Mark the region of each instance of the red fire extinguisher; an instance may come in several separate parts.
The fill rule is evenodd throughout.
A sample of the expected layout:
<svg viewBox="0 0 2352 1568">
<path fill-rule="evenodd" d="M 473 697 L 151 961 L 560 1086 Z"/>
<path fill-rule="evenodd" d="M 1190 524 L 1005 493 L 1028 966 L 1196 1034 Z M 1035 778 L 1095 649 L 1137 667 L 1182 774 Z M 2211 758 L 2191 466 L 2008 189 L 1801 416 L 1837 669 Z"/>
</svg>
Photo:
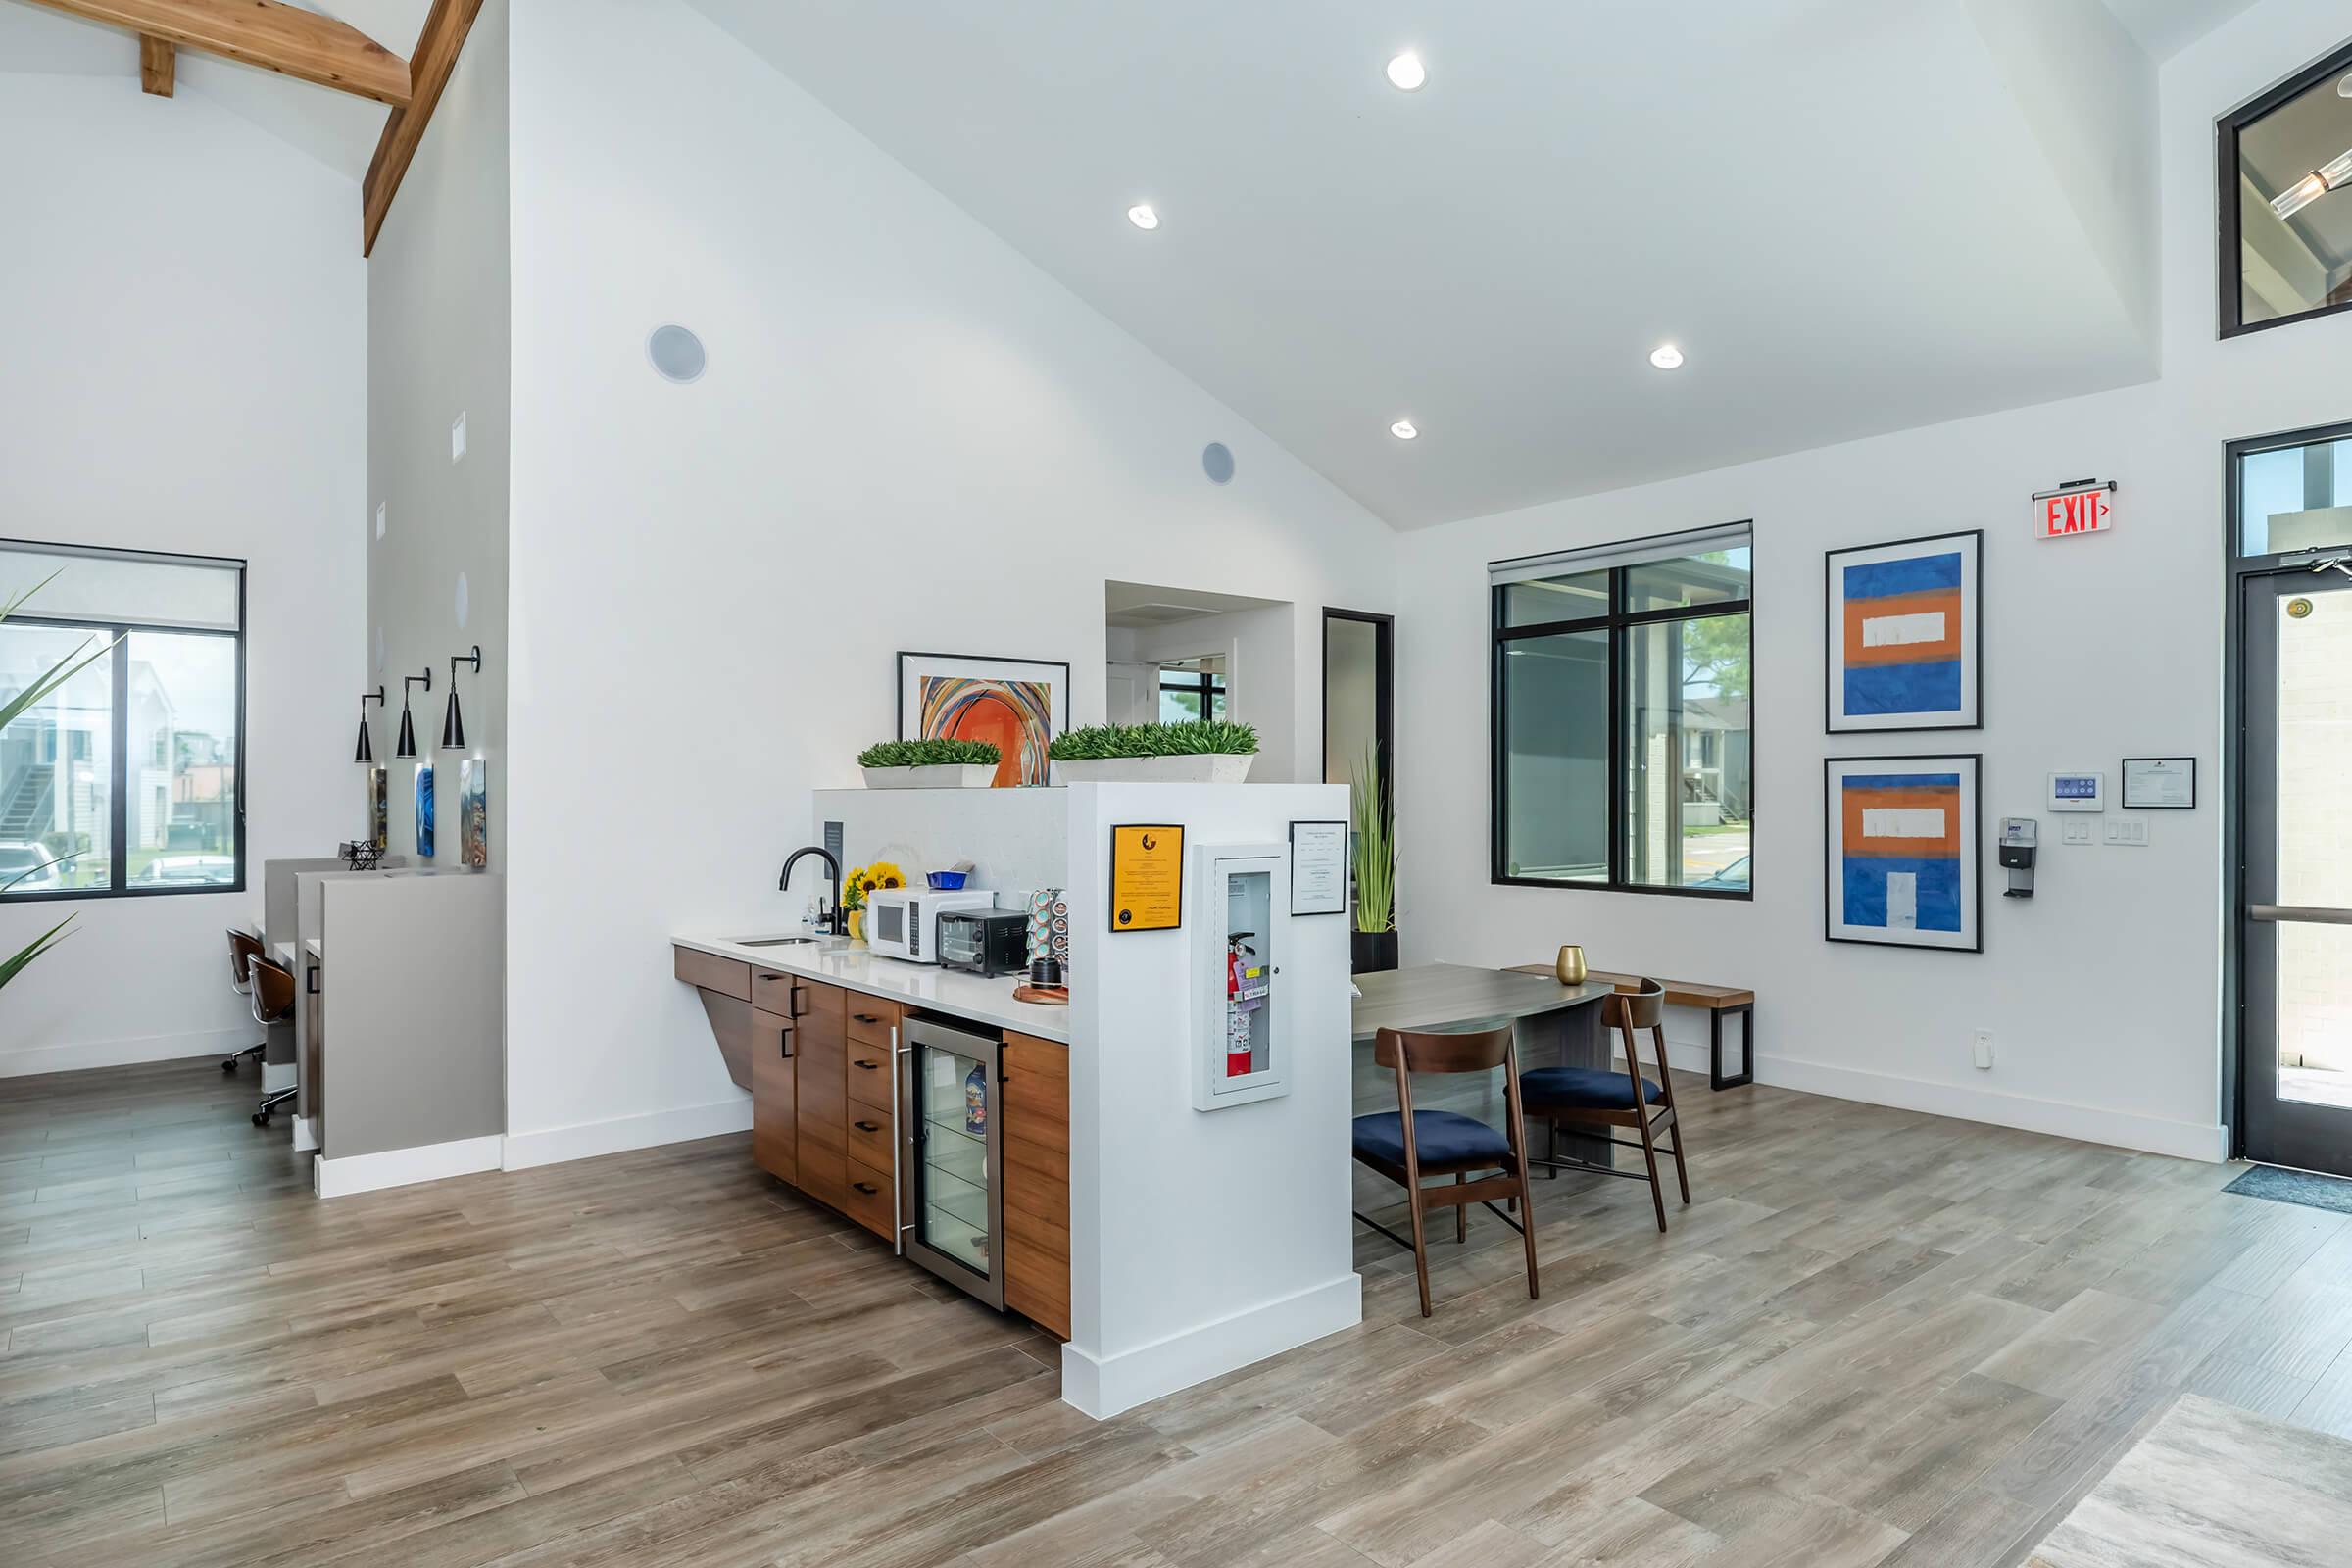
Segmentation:
<svg viewBox="0 0 2352 1568">
<path fill-rule="evenodd" d="M 1251 1015 L 1255 1009 L 1254 1002 L 1244 1002 L 1243 995 L 1247 981 L 1245 954 L 1253 951 L 1245 947 L 1245 940 L 1253 932 L 1239 932 L 1229 935 L 1228 971 L 1228 1046 L 1226 1069 L 1228 1077 L 1245 1076 L 1252 1070 L 1254 1034 Z"/>
</svg>

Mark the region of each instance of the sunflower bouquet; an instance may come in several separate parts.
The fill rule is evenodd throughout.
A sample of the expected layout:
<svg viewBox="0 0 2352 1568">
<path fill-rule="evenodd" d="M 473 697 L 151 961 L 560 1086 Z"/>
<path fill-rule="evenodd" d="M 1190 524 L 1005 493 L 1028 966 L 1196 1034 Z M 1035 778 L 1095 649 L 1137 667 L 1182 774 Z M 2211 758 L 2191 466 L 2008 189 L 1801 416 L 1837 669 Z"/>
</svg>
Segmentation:
<svg viewBox="0 0 2352 1568">
<path fill-rule="evenodd" d="M 843 908 L 848 911 L 858 911 L 865 907 L 868 895 L 878 890 L 896 890 L 906 886 L 905 874 L 896 863 L 877 860 L 868 866 L 853 868 L 845 878 L 842 899 Z"/>
</svg>

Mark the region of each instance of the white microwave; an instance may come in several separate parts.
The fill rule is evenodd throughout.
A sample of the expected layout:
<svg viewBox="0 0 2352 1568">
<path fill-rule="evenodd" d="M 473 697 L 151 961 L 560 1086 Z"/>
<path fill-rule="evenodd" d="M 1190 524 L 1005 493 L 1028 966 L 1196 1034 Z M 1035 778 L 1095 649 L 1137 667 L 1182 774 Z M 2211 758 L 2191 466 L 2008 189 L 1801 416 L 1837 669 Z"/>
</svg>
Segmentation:
<svg viewBox="0 0 2352 1568">
<path fill-rule="evenodd" d="M 877 889 L 868 894 L 864 925 L 866 940 L 873 954 L 911 962 L 936 963 L 938 959 L 937 919 L 943 912 L 991 909 L 995 903 L 995 893 L 984 890 L 937 891 L 926 889 L 905 888 L 890 890 Z"/>
</svg>

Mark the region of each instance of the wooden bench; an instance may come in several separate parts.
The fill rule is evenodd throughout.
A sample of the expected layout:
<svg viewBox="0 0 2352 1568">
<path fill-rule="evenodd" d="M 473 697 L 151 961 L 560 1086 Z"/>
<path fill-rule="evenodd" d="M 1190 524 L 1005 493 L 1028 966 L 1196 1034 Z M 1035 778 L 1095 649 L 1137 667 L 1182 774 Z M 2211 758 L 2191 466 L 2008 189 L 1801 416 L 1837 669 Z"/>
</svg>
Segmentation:
<svg viewBox="0 0 2352 1568">
<path fill-rule="evenodd" d="M 1754 1055 L 1753 990 L 1693 982 L 1663 980 L 1666 1004 L 1702 1010 L 1709 1014 L 1710 1084 L 1714 1091 L 1752 1084 Z M 1742 1018 L 1742 1070 L 1735 1077 L 1724 1073 L 1723 1020 L 1735 1014 Z M 1639 991 L 1642 976 L 1593 969 L 1588 973 L 1592 981 L 1610 984 L 1621 994 Z M 1553 963 L 1513 966 L 1511 972 L 1549 976 L 1556 972 Z"/>
</svg>

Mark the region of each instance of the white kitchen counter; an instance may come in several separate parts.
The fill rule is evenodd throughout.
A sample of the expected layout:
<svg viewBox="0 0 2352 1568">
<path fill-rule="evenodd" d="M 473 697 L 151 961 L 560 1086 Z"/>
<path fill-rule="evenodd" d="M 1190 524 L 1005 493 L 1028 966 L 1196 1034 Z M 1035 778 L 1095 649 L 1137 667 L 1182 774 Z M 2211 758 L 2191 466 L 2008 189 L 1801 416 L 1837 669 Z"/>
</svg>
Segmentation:
<svg viewBox="0 0 2352 1568">
<path fill-rule="evenodd" d="M 672 937 L 673 945 L 751 965 L 758 972 L 788 973 L 1058 1043 L 1067 1044 L 1069 1007 L 1016 1002 L 1011 994 L 1020 980 L 1015 976 L 990 978 L 874 956 L 868 947 L 836 937 L 819 937 L 815 942 L 769 947 L 747 946 L 742 939 L 680 935 Z M 761 934 L 769 936 L 808 935 L 805 927 Z"/>
</svg>

